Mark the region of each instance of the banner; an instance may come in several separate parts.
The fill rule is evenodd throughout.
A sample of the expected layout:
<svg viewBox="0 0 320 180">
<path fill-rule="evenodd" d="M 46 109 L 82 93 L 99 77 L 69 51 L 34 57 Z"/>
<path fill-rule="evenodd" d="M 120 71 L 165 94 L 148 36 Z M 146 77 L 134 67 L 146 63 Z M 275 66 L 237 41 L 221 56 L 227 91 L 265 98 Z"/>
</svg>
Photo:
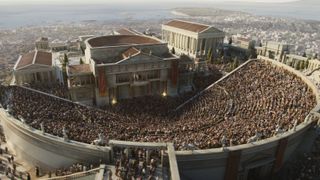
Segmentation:
<svg viewBox="0 0 320 180">
<path fill-rule="evenodd" d="M 177 85 L 179 72 L 178 65 L 178 61 L 172 61 L 171 68 L 171 81 L 173 86 L 176 86 Z"/>
<path fill-rule="evenodd" d="M 105 71 L 104 67 L 100 67 L 99 69 L 98 67 L 98 81 L 99 91 L 99 95 L 103 97 L 107 96 L 107 84 L 106 80 Z"/>
</svg>

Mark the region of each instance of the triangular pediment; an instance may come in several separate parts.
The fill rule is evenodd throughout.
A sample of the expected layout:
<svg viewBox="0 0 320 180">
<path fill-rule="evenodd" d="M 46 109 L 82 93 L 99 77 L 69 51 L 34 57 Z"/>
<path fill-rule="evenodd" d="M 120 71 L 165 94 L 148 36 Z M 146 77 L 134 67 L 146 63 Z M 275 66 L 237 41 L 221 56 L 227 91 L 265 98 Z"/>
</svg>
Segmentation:
<svg viewBox="0 0 320 180">
<path fill-rule="evenodd" d="M 53 67 L 51 66 L 50 66 L 39 64 L 30 64 L 32 65 L 27 65 L 23 67 L 16 69 L 16 71 L 26 71 L 31 70 L 29 71 L 34 70 L 49 70 Z"/>
<path fill-rule="evenodd" d="M 222 31 L 214 27 L 210 27 L 201 32 L 202 33 L 221 33 Z"/>
</svg>

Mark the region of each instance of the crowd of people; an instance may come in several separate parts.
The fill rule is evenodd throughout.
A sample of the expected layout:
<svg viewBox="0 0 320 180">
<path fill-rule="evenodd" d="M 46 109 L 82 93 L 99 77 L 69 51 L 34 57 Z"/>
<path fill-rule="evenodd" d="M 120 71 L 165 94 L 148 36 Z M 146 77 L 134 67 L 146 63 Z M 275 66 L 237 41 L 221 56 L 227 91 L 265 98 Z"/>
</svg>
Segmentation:
<svg viewBox="0 0 320 180">
<path fill-rule="evenodd" d="M 176 149 L 181 150 L 190 148 L 203 149 L 242 144 L 270 137 L 293 128 L 303 121 L 316 103 L 315 97 L 310 89 L 300 78 L 285 70 L 263 61 L 253 61 L 240 69 L 203 93 L 194 98 L 184 106 L 176 111 L 174 110 L 185 98 L 179 101 L 168 97 L 145 97 L 126 100 L 104 110 L 98 110 L 59 99 L 16 86 L 2 87 L 1 100 L 2 105 L 16 118 L 24 121 L 31 126 L 37 129 L 42 129 L 48 133 L 73 140 L 90 143 L 97 139 L 101 133 L 107 142 L 110 139 L 131 141 L 150 142 L 173 142 Z"/>
<path fill-rule="evenodd" d="M 130 152 L 128 149 L 117 148 L 115 152 L 115 171 L 113 175 L 111 171 L 109 171 L 109 175 L 110 179 L 119 179 L 117 178 L 123 179 L 145 179 L 152 180 L 158 178 L 159 180 L 159 177 L 162 172 L 160 169 L 161 173 L 157 173 L 157 169 L 159 165 L 161 157 L 160 151 L 150 150 L 149 155 L 147 155 L 146 150 L 139 148 L 133 149 L 132 148 Z"/>
<path fill-rule="evenodd" d="M 97 168 L 101 165 L 97 164 L 90 164 L 78 163 L 74 163 L 76 164 L 72 164 L 70 167 L 66 168 L 58 169 L 54 172 L 54 176 L 65 176 L 70 175 L 75 173 L 84 172 Z M 48 172 L 48 176 L 49 178 L 53 176 L 52 173 L 53 172 Z"/>
<path fill-rule="evenodd" d="M 59 83 L 48 84 L 36 83 L 32 83 L 30 84 L 26 84 L 23 86 L 28 87 L 37 90 L 54 95 L 59 97 L 68 99 L 69 98 L 68 87 L 63 84 Z"/>
</svg>

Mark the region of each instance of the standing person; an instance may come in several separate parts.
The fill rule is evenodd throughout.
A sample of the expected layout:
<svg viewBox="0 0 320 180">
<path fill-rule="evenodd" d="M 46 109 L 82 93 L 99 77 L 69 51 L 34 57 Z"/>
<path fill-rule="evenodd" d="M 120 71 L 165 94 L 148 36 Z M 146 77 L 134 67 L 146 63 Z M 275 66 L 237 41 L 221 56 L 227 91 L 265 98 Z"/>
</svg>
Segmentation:
<svg viewBox="0 0 320 180">
<path fill-rule="evenodd" d="M 40 171 L 38 166 L 35 167 L 36 177 L 39 177 L 40 175 Z"/>
<path fill-rule="evenodd" d="M 31 178 L 30 173 L 27 173 L 27 180 L 31 180 Z"/>
</svg>

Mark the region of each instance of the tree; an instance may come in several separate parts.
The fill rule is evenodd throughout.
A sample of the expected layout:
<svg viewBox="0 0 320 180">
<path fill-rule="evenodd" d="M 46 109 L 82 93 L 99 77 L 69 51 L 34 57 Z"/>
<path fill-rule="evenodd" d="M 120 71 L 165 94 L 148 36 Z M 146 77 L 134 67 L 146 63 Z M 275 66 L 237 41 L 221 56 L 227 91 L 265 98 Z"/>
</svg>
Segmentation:
<svg viewBox="0 0 320 180">
<path fill-rule="evenodd" d="M 84 64 L 82 57 L 81 59 L 80 57 L 80 64 Z"/>
<path fill-rule="evenodd" d="M 207 55 L 207 63 L 211 63 L 212 59 L 212 49 L 209 49 L 209 51 Z"/>
<path fill-rule="evenodd" d="M 175 54 L 175 48 L 173 46 L 171 52 L 173 54 Z"/>
<path fill-rule="evenodd" d="M 233 42 L 232 36 L 231 38 L 230 36 L 228 44 L 231 45 Z"/>
<path fill-rule="evenodd" d="M 66 66 L 68 63 L 68 57 L 65 52 L 64 57 L 63 66 Z"/>
<path fill-rule="evenodd" d="M 233 63 L 233 69 L 235 69 L 239 66 L 239 62 L 237 58 L 238 57 L 235 57 Z"/>
<path fill-rule="evenodd" d="M 302 56 L 303 57 L 307 57 L 306 52 L 304 52 Z"/>
</svg>

